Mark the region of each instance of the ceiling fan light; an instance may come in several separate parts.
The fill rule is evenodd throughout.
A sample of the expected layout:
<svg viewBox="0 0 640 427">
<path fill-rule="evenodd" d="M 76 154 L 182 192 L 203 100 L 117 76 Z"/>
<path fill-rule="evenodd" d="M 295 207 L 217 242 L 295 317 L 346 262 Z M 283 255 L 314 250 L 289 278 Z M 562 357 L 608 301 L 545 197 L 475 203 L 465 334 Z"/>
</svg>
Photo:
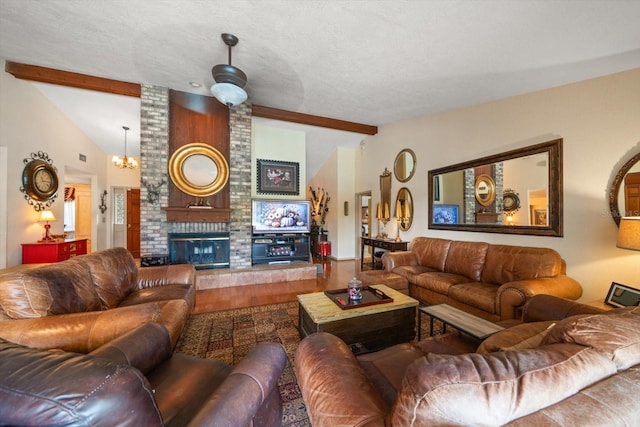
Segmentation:
<svg viewBox="0 0 640 427">
<path fill-rule="evenodd" d="M 239 105 L 246 101 L 248 97 L 247 93 L 240 87 L 234 84 L 230 83 L 222 82 L 224 83 L 217 83 L 211 86 L 211 92 L 215 98 L 219 100 L 222 103 L 229 106 L 234 106 Z"/>
<path fill-rule="evenodd" d="M 247 77 L 245 73 L 241 70 L 233 65 L 227 64 L 218 64 L 212 68 L 212 75 L 215 82 L 220 83 L 231 83 L 242 88 L 246 85 L 247 81 Z"/>
</svg>

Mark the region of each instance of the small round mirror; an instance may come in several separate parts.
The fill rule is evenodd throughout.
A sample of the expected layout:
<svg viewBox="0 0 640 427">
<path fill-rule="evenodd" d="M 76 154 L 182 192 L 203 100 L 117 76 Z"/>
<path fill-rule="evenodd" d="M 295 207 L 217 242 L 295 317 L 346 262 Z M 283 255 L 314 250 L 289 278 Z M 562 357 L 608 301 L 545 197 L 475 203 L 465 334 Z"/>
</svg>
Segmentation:
<svg viewBox="0 0 640 427">
<path fill-rule="evenodd" d="M 208 144 L 196 142 L 184 145 L 177 149 L 170 158 L 168 167 L 171 180 L 178 189 L 189 195 L 199 197 L 204 197 L 212 195 L 221 190 L 227 182 L 229 177 L 229 167 L 227 162 L 223 155 L 216 149 Z"/>
<path fill-rule="evenodd" d="M 475 181 L 475 197 L 478 203 L 483 206 L 490 206 L 494 202 L 495 198 L 495 183 L 492 177 L 486 174 L 482 174 L 477 177 Z"/>
<path fill-rule="evenodd" d="M 411 179 L 415 172 L 416 160 L 416 156 L 414 152 L 410 149 L 403 149 L 396 157 L 394 164 L 394 174 L 397 180 L 401 182 L 406 182 Z"/>
<path fill-rule="evenodd" d="M 205 186 L 210 184 L 216 179 L 218 172 L 217 166 L 212 159 L 204 155 L 194 154 L 183 161 L 182 170 L 184 177 L 191 183 L 197 186 Z"/>
</svg>

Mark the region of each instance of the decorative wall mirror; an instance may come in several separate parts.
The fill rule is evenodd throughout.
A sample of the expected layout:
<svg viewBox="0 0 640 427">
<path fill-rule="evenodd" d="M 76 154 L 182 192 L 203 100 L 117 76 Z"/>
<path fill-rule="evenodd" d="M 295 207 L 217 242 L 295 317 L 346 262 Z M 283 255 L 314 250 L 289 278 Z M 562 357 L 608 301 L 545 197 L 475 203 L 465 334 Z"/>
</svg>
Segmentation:
<svg viewBox="0 0 640 427">
<path fill-rule="evenodd" d="M 413 217 L 413 204 L 412 195 L 409 189 L 403 186 L 397 193 L 396 202 L 395 216 L 398 222 L 399 227 L 403 231 L 408 231 L 412 225 Z"/>
<path fill-rule="evenodd" d="M 561 237 L 563 233 L 563 222 L 562 201 L 563 197 L 562 174 L 562 138 L 434 170 L 428 171 L 429 200 L 429 228 L 436 229 L 550 236 Z M 512 208 L 513 199 L 509 195 L 514 193 L 519 195 L 518 201 L 520 206 L 528 208 L 512 211 L 507 221 L 507 214 Z M 442 210 L 453 214 L 442 216 Z"/>
<path fill-rule="evenodd" d="M 391 184 L 392 182 L 391 173 L 386 167 L 384 171 L 380 176 L 380 182 L 381 200 L 380 205 L 381 217 L 379 219 L 386 223 L 390 218 L 391 206 Z"/>
<path fill-rule="evenodd" d="M 216 149 L 208 144 L 196 142 L 184 145 L 177 149 L 170 158 L 168 167 L 170 177 L 175 186 L 186 194 L 197 197 L 204 197 L 212 195 L 221 190 L 227 182 L 229 177 L 229 167 L 227 162 L 223 155 Z"/>
<path fill-rule="evenodd" d="M 637 191 L 640 189 L 640 153 L 634 156 L 623 165 L 614 178 L 609 194 L 609 204 L 611 215 L 616 224 L 619 226 L 621 217 L 628 216 L 640 216 L 640 192 Z"/>
<path fill-rule="evenodd" d="M 396 157 L 394 164 L 394 174 L 397 180 L 401 182 L 406 182 L 410 180 L 413 176 L 415 172 L 416 162 L 416 156 L 414 152 L 410 149 L 403 149 Z"/>
</svg>

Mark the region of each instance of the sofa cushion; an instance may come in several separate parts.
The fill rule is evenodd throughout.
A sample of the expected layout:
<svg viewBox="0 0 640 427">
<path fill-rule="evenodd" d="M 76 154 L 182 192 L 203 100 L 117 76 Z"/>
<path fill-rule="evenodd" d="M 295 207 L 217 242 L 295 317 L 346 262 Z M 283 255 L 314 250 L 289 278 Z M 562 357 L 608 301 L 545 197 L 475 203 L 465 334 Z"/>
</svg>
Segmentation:
<svg viewBox="0 0 640 427">
<path fill-rule="evenodd" d="M 446 356 L 431 354 L 417 360 L 409 366 L 392 412 L 392 425 L 457 425 L 492 426 L 504 424 L 553 404 L 573 395 L 584 388 L 616 372 L 616 367 L 607 357 L 591 348 L 570 344 L 558 344 L 541 348 L 509 352 L 498 352 L 485 355 L 473 354 Z"/>
<path fill-rule="evenodd" d="M 478 308 L 487 313 L 494 314 L 496 313 L 496 296 L 498 289 L 497 285 L 480 282 L 468 282 L 464 283 L 460 283 L 453 286 L 449 289 L 448 295 L 450 299 L 463 303 L 469 306 Z"/>
<path fill-rule="evenodd" d="M 482 281 L 497 284 L 501 284 L 514 281 L 556 276 L 562 273 L 562 260 L 559 254 L 555 250 L 546 248 L 500 245 L 490 245 L 487 251 L 485 265 L 482 274 Z"/>
<path fill-rule="evenodd" d="M 450 287 L 456 284 L 466 282 L 470 279 L 466 277 L 450 273 L 434 272 L 430 272 L 428 273 L 419 275 L 414 278 L 414 284 L 437 293 L 448 295 Z"/>
<path fill-rule="evenodd" d="M 132 292 L 136 287 L 137 275 L 137 267 L 135 261 L 130 253 L 125 248 L 119 247 L 109 249 L 91 254 L 78 257 L 78 260 L 86 265 L 90 272 L 95 287 L 105 309 L 117 307 L 124 298 Z"/>
<path fill-rule="evenodd" d="M 525 323 L 513 326 L 490 336 L 481 343 L 476 352 L 480 354 L 492 353 L 498 351 L 519 350 L 538 347 L 548 332 L 549 328 L 555 324 L 554 320 L 539 322 Z"/>
<path fill-rule="evenodd" d="M 419 265 L 438 271 L 443 271 L 448 251 L 452 241 L 443 239 L 422 237 L 417 237 L 411 241 L 410 249 L 415 255 Z"/>
<path fill-rule="evenodd" d="M 88 270 L 74 259 L 63 263 L 45 265 L 35 269 L 21 270 L 5 274 L 0 277 L 0 319 L 19 319 L 45 317 L 51 315 L 74 313 L 99 310 L 102 308 L 99 297 L 92 283 Z"/>
<path fill-rule="evenodd" d="M 602 314 L 573 316 L 560 321 L 552 328 L 544 339 L 542 344 L 549 344 L 561 342 L 574 343 L 591 347 L 609 356 L 620 371 L 640 363 L 640 307 L 631 307 L 613 310 Z"/>
<path fill-rule="evenodd" d="M 452 241 L 447 254 L 445 265 L 443 271 L 467 277 L 473 281 L 480 281 L 489 244 L 481 242 Z"/>
</svg>

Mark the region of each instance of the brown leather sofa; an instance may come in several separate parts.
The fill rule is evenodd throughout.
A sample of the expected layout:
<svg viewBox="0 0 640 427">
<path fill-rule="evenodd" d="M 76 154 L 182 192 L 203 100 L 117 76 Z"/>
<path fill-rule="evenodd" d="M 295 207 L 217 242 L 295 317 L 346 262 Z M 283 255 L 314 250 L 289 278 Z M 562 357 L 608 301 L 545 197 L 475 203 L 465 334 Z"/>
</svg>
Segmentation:
<svg viewBox="0 0 640 427">
<path fill-rule="evenodd" d="M 277 383 L 287 360 L 285 351 L 279 343 L 259 343 L 235 368 L 220 361 L 203 359 L 172 353 L 171 339 L 166 328 L 158 323 L 147 323 L 86 355 L 61 351 L 51 351 L 29 348 L 0 339 L 0 425 L 113 426 L 177 426 L 279 426 L 282 421 L 282 405 Z"/>
<path fill-rule="evenodd" d="M 195 269 L 189 264 L 138 268 L 130 253 L 125 248 L 112 248 L 53 264 L 15 267 L 0 272 L 0 337 L 12 342 L 36 348 L 47 349 L 55 348 L 82 353 L 87 353 L 144 323 L 155 322 L 164 325 L 169 331 L 172 344 L 175 345 L 195 305 Z"/>
<path fill-rule="evenodd" d="M 459 426 L 466 425 L 489 426 L 566 426 L 637 425 L 640 415 L 637 397 L 640 391 L 640 307 L 621 308 L 606 312 L 571 301 L 546 295 L 532 297 L 524 308 L 524 323 L 515 325 L 490 337 L 482 343 L 475 353 L 452 354 L 465 347 L 452 345 L 455 334 L 423 340 L 417 344 L 402 344 L 372 354 L 355 357 L 341 340 L 331 334 L 317 333 L 303 339 L 296 353 L 295 370 L 311 422 L 315 426 Z"/>
<path fill-rule="evenodd" d="M 409 294 L 427 304 L 445 303 L 490 321 L 495 321 L 517 318 L 521 307 L 533 296 L 539 294 L 555 295 L 562 298 L 577 299 L 582 295 L 582 287 L 578 282 L 566 275 L 566 263 L 554 249 L 490 244 L 483 242 L 469 242 L 423 237 L 419 237 L 411 241 L 409 251 L 384 253 L 382 260 L 386 271 L 406 278 L 409 283 Z"/>
</svg>

